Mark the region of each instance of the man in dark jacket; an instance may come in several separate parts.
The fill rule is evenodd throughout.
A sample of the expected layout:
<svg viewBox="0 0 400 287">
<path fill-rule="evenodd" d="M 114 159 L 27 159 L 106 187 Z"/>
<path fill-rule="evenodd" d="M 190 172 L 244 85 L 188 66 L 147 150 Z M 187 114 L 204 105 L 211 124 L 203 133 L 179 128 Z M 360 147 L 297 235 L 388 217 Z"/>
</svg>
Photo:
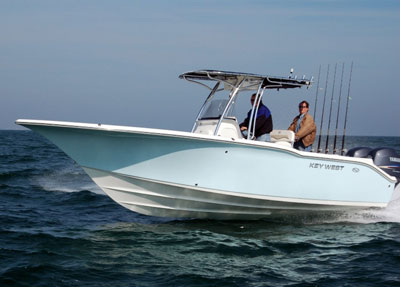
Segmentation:
<svg viewBox="0 0 400 287">
<path fill-rule="evenodd" d="M 264 141 L 268 140 L 269 133 L 273 130 L 273 126 L 272 117 L 270 110 L 263 104 L 260 98 L 258 100 L 258 109 L 256 117 L 255 128 L 255 132 L 254 136 L 255 136 L 257 141 Z M 240 125 L 241 131 L 247 130 L 249 126 L 251 114 L 252 109 L 247 113 L 247 117 Z M 255 97 L 256 99 L 256 94 L 251 95 L 251 104 L 254 105 Z M 256 105 L 253 116 L 253 119 L 257 109 L 257 105 Z M 252 130 L 253 128 L 254 122 L 252 122 Z"/>
</svg>

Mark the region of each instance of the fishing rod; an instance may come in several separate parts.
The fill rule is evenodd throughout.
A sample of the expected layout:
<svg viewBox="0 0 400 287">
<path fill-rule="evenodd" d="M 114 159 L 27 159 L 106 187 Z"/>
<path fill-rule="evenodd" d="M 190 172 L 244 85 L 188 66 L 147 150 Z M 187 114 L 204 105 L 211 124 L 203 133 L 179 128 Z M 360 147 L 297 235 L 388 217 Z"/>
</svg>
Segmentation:
<svg viewBox="0 0 400 287">
<path fill-rule="evenodd" d="M 319 88 L 320 77 L 321 67 L 321 63 L 319 66 L 318 78 L 317 83 L 316 93 L 315 100 L 314 111 L 313 115 L 314 117 L 314 121 L 316 121 L 316 111 L 317 103 Z"/>
<path fill-rule="evenodd" d="M 314 114 L 314 121 L 316 118 L 316 112 L 317 102 L 319 87 L 320 76 L 321 68 L 321 63 L 319 66 L 318 78 L 317 83 L 317 87 L 315 99 L 314 111 L 313 116 Z"/>
<path fill-rule="evenodd" d="M 318 74 L 317 90 L 315 93 L 315 97 L 314 112 L 314 120 L 315 120 L 317 109 L 318 92 L 319 88 L 319 77 L 321 74 L 321 64 L 319 65 Z"/>
<path fill-rule="evenodd" d="M 321 119 L 320 130 L 319 138 L 318 143 L 318 151 L 316 152 L 320 153 L 321 151 L 320 147 L 321 145 L 322 128 L 323 124 L 324 111 L 326 98 L 327 88 L 329 75 L 329 71 L 330 65 L 328 64 L 327 70 L 327 74 L 326 81 L 324 97 L 322 111 Z"/>
<path fill-rule="evenodd" d="M 334 76 L 332 90 L 331 100 L 330 104 L 330 108 L 328 124 L 327 135 L 326 140 L 325 153 L 329 153 L 329 149 L 328 147 L 329 141 L 330 125 L 331 121 L 332 109 L 334 93 L 335 81 L 336 77 L 337 63 L 335 65 Z"/>
<path fill-rule="evenodd" d="M 335 132 L 334 143 L 333 150 L 333 154 L 335 154 L 337 153 L 336 144 L 337 138 L 338 126 L 340 110 L 341 99 L 342 89 L 343 80 L 344 70 L 344 61 L 342 64 L 342 68 L 341 81 L 339 95 L 338 105 L 337 114 L 336 125 Z"/>
<path fill-rule="evenodd" d="M 349 82 L 348 91 L 347 100 L 346 109 L 344 125 L 343 135 L 342 142 L 342 147 L 341 151 L 342 155 L 344 154 L 345 136 L 347 122 L 348 108 L 349 101 L 350 97 L 350 90 L 352 75 L 353 63 L 352 61 L 351 66 Z"/>
</svg>

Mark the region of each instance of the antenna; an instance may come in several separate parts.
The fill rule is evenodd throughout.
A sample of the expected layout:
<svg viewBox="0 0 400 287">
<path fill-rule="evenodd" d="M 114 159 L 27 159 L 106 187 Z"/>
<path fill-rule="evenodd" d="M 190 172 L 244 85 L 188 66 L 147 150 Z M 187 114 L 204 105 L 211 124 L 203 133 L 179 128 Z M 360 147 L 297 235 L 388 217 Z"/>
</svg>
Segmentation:
<svg viewBox="0 0 400 287">
<path fill-rule="evenodd" d="M 334 143 L 333 150 L 333 154 L 335 154 L 337 153 L 336 144 L 337 138 L 338 126 L 340 110 L 341 99 L 342 89 L 343 80 L 344 68 L 344 61 L 342 64 L 341 85 L 340 83 L 340 86 L 339 97 L 337 113 L 336 125 L 335 132 Z"/>
<path fill-rule="evenodd" d="M 328 127 L 326 141 L 325 153 L 329 153 L 329 147 L 328 149 L 329 139 L 330 127 L 331 119 L 332 109 L 334 93 L 335 81 L 336 77 L 337 63 L 335 65 L 334 76 L 332 90 L 331 100 L 330 105 L 330 110 L 329 114 Z"/>
<path fill-rule="evenodd" d="M 329 70 L 330 66 L 328 63 L 327 71 L 326 82 L 324 96 L 322 112 L 321 118 L 320 131 L 318 143 L 318 153 L 321 152 L 320 145 L 321 147 L 321 142 L 322 130 L 323 122 L 324 112 L 326 97 L 327 89 L 329 74 Z"/>
<path fill-rule="evenodd" d="M 352 75 L 353 63 L 352 61 L 351 66 L 349 82 L 348 91 L 347 100 L 346 109 L 344 125 L 343 135 L 342 144 L 342 148 L 341 152 L 343 156 L 344 153 L 345 137 L 345 135 L 347 122 L 348 108 L 349 101 L 350 97 L 350 90 Z"/>
<path fill-rule="evenodd" d="M 294 70 L 292 67 L 290 70 L 290 74 L 289 78 L 293 78 L 292 77 Z"/>
</svg>

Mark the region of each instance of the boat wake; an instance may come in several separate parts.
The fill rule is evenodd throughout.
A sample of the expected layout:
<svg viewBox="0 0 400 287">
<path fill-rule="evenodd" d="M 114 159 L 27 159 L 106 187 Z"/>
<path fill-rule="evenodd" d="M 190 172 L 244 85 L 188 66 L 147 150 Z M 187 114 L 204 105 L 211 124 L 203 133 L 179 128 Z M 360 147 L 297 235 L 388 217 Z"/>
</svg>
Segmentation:
<svg viewBox="0 0 400 287">
<path fill-rule="evenodd" d="M 66 169 L 56 170 L 51 172 L 44 175 L 36 176 L 31 178 L 31 182 L 46 191 L 71 192 L 78 192 L 86 190 L 94 193 L 104 195 L 104 193 L 85 173 L 78 170 L 69 168 L 64 168 Z"/>
<path fill-rule="evenodd" d="M 354 211 L 347 211 L 339 215 L 335 218 L 324 223 L 334 223 L 343 222 L 356 223 L 367 224 L 383 222 L 390 223 L 400 223 L 400 185 L 398 185 L 393 195 L 391 200 L 386 208 L 382 209 L 375 209 L 373 208 L 364 210 Z"/>
<path fill-rule="evenodd" d="M 367 224 L 383 222 L 400 223 L 400 202 L 396 202 L 396 208 L 394 208 L 395 205 L 382 210 L 366 210 L 355 212 L 348 212 L 337 218 L 337 222 L 345 222 L 356 223 Z"/>
</svg>

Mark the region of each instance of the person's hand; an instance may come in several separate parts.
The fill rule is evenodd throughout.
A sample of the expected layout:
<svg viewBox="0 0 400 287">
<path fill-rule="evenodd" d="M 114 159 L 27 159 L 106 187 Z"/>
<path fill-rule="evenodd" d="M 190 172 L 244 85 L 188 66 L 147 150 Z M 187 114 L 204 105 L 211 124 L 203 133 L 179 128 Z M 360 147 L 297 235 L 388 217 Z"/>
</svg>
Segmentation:
<svg viewBox="0 0 400 287">
<path fill-rule="evenodd" d="M 247 127 L 243 126 L 239 129 L 242 131 L 247 130 Z"/>
</svg>

